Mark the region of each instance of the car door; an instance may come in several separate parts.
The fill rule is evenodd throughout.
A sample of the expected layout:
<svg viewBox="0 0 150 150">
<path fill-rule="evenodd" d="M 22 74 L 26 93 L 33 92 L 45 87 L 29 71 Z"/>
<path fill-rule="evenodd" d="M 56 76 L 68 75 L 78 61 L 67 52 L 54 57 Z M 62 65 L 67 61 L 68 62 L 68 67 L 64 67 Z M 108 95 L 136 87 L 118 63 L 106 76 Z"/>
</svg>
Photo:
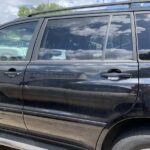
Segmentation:
<svg viewBox="0 0 150 150">
<path fill-rule="evenodd" d="M 150 112 L 150 99 L 149 101 L 150 95 L 150 41 L 150 12 L 148 11 L 141 12 L 143 11 L 139 12 L 137 12 L 135 13 L 136 19 L 136 27 L 138 47 L 139 61 L 139 77 L 140 91 L 141 99 L 144 104 L 144 107 L 145 115 L 149 116 Z"/>
<path fill-rule="evenodd" d="M 28 129 L 32 132 L 37 133 L 57 139 L 67 141 L 90 148 L 94 148 L 99 135 L 104 126 L 109 122 L 127 112 L 131 109 L 136 100 L 138 85 L 138 65 L 136 58 L 135 40 L 133 30 L 133 13 L 122 13 L 120 14 L 107 14 L 92 16 L 93 15 L 76 17 L 50 18 L 46 20 L 40 33 L 33 55 L 32 60 L 27 67 L 25 75 L 25 84 L 23 89 L 24 105 L 24 118 Z"/>
<path fill-rule="evenodd" d="M 0 124 L 1 126 L 10 127 L 15 127 L 22 129 L 26 129 L 24 123 L 22 113 L 23 104 L 22 93 L 22 89 L 24 74 L 25 70 L 30 58 L 30 55 L 33 49 L 33 43 L 35 40 L 31 38 L 34 37 L 35 39 L 36 34 L 34 34 L 37 24 L 37 20 L 33 21 L 25 21 L 13 23 L 8 24 L 0 28 Z"/>
</svg>

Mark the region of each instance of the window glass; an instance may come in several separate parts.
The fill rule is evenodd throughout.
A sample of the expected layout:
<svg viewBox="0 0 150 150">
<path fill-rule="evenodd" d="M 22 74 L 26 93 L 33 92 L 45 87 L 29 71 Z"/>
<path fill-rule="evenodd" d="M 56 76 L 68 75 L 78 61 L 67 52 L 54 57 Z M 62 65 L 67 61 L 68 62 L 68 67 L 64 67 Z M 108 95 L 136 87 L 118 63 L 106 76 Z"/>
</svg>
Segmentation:
<svg viewBox="0 0 150 150">
<path fill-rule="evenodd" d="M 29 23 L 25 23 L 11 26 L 4 28 L 0 30 L 0 61 L 20 61 L 25 60 L 27 53 L 28 48 L 33 34 L 35 28 L 36 22 L 31 22 Z"/>
<path fill-rule="evenodd" d="M 133 53 L 132 40 L 131 23 L 130 19 L 130 15 L 115 15 L 117 16 L 112 16 L 112 18 L 109 30 L 108 36 L 108 40 L 106 48 L 105 58 L 107 59 L 114 60 L 129 60 L 133 59 Z"/>
<path fill-rule="evenodd" d="M 57 20 L 49 21 L 47 25 L 46 30 L 44 34 L 38 58 L 40 60 L 100 60 L 102 57 L 102 52 L 104 45 L 104 44 L 107 28 L 109 18 L 108 16 L 104 16 L 102 17 L 78 18 L 74 19 L 69 19 Z"/>
<path fill-rule="evenodd" d="M 136 17 L 136 22 L 137 28 L 136 26 L 138 41 L 138 46 L 139 54 L 139 58 L 143 60 L 150 60 L 150 14 L 137 14 Z"/>
</svg>

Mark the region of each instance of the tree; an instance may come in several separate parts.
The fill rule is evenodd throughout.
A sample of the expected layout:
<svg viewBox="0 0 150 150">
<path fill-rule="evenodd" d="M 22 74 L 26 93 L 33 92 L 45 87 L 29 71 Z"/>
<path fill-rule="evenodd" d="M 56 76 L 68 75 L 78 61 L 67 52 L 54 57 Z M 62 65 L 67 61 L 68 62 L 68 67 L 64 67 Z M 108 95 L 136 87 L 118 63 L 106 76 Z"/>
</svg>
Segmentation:
<svg viewBox="0 0 150 150">
<path fill-rule="evenodd" d="M 18 16 L 26 16 L 26 15 L 31 13 L 31 9 L 25 6 L 21 6 L 19 9 L 18 14 Z"/>
<path fill-rule="evenodd" d="M 19 9 L 18 14 L 18 16 L 25 16 L 31 13 L 34 13 L 42 11 L 55 9 L 62 8 L 64 7 L 57 4 L 51 3 L 53 4 L 41 4 L 36 7 L 29 8 L 25 6 L 21 6 Z"/>
</svg>

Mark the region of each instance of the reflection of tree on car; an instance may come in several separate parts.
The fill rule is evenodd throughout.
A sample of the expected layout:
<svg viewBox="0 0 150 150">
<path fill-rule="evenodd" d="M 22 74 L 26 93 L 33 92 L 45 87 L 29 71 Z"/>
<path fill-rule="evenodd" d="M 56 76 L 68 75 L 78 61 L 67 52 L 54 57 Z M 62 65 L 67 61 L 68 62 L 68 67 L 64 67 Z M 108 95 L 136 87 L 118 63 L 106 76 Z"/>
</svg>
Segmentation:
<svg viewBox="0 0 150 150">
<path fill-rule="evenodd" d="M 68 50 L 67 53 L 67 58 L 70 59 L 80 60 L 95 59 L 99 59 L 99 61 L 102 57 L 102 50 L 98 49 L 100 50 L 83 50 L 79 49 L 81 50 Z"/>
<path fill-rule="evenodd" d="M 87 51 L 83 50 L 70 50 L 54 49 L 45 49 L 43 48 L 40 50 L 39 59 L 50 60 L 72 60 L 70 59 L 78 60 L 95 59 L 100 59 L 102 56 L 102 51 L 100 50 L 85 50 Z"/>
<path fill-rule="evenodd" d="M 44 58 L 46 60 L 54 60 L 52 59 L 56 60 L 54 59 L 61 60 L 66 60 L 66 50 L 56 49 L 45 49 L 43 48 L 40 50 L 39 59 L 43 59 Z"/>
</svg>

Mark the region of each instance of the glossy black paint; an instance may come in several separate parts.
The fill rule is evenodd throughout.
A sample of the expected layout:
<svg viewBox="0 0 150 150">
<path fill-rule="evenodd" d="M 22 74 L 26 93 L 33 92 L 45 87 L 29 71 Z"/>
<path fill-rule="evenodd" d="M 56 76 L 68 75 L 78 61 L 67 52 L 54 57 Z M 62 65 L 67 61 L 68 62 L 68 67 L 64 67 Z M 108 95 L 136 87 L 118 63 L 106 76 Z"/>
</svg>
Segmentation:
<svg viewBox="0 0 150 150">
<path fill-rule="evenodd" d="M 36 40 L 39 29 L 42 23 L 42 18 L 40 21 L 36 19 L 37 20 L 32 19 L 31 22 L 34 22 L 34 21 L 37 22 L 37 25 L 35 29 L 35 33 L 33 34 L 31 42 L 30 42 L 26 58 L 26 60 L 22 61 L 1 61 L 0 64 L 0 119 L 1 117 L 0 121 L 1 125 L 5 125 L 10 127 L 13 128 L 19 128 L 23 130 L 26 130 L 26 127 L 24 123 L 23 116 L 23 96 L 22 98 L 23 84 L 24 76 L 27 64 L 28 64 L 31 57 L 31 56 L 35 41 Z M 25 20 L 21 21 L 18 21 L 6 24 L 1 26 L 0 29 L 1 30 L 5 29 L 5 28 L 17 26 L 24 23 L 30 22 L 29 20 Z"/>
<path fill-rule="evenodd" d="M 3 124 L 10 125 L 16 127 L 22 128 L 25 129 L 24 120 L 23 122 L 22 113 L 23 106 L 22 93 L 22 85 L 25 71 L 27 63 L 26 62 L 18 63 L 9 62 L 3 63 L 1 61 L 0 66 L 0 118 L 1 116 L 0 123 Z M 12 112 L 7 111 L 11 108 Z"/>
<path fill-rule="evenodd" d="M 150 82 L 149 78 L 150 74 L 149 70 L 150 70 L 149 62 L 140 62 L 139 65 L 140 72 L 139 72 L 140 74 L 139 75 L 140 91 L 140 95 L 144 105 L 144 110 L 147 116 L 148 115 L 149 115 L 150 108 L 150 104 L 149 100 L 150 96 L 149 91 L 150 91 L 150 87 L 149 80 Z"/>
<path fill-rule="evenodd" d="M 63 116 L 66 121 L 66 125 L 71 120 L 75 122 L 80 122 L 81 119 L 82 121 L 81 125 L 86 123 L 94 125 L 93 123 L 94 121 L 95 125 L 100 127 L 96 130 L 100 133 L 103 125 L 120 116 L 130 110 L 136 100 L 138 87 L 138 65 L 136 62 L 124 63 L 119 62 L 115 63 L 111 63 L 91 62 L 83 63 L 77 62 L 71 63 L 35 62 L 31 62 L 28 66 L 26 71 L 24 83 L 25 83 L 23 93 L 25 106 L 24 107 L 24 114 L 32 115 L 33 112 L 39 116 L 38 121 L 40 125 L 35 127 L 35 120 L 29 119 L 25 115 L 25 119 L 27 127 L 33 131 L 40 132 L 44 134 L 48 133 L 49 127 L 44 129 L 47 130 L 43 132 L 44 118 L 49 118 L 50 121 L 52 117 L 58 119 L 62 119 Z M 121 79 L 118 81 L 112 81 L 101 76 L 102 73 L 112 71 L 117 69 L 122 72 L 131 74 L 131 78 L 127 79 Z M 63 136 L 59 133 L 64 131 L 64 127 L 55 133 L 49 133 L 52 136 Z M 75 140 L 75 137 L 80 136 L 73 133 L 71 138 L 67 137 L 67 133 L 64 137 L 69 140 Z M 88 137 L 84 136 L 81 138 L 81 142 L 85 142 L 82 144 L 88 145 L 87 141 L 83 141 Z M 89 146 L 94 148 L 96 141 L 93 141 Z M 56 130 L 55 126 L 53 130 Z M 41 115 L 43 118 L 40 118 Z M 40 121 L 43 120 L 43 123 Z"/>
<path fill-rule="evenodd" d="M 65 116 L 69 116 L 81 119 L 89 120 L 94 121 L 107 122 L 119 115 L 128 111 L 136 100 L 138 83 L 138 67 L 136 62 L 126 63 L 104 63 L 98 62 L 94 63 L 90 62 L 86 63 L 80 63 L 76 62 L 72 63 L 66 63 L 40 62 L 42 63 L 36 62 L 32 62 L 28 65 L 25 76 L 25 80 L 24 93 L 23 92 L 25 103 L 25 110 L 37 111 L 39 113 L 45 113 L 46 116 L 54 112 Z M 127 79 L 123 79 L 116 81 L 112 81 L 101 76 L 103 72 L 108 72 L 111 70 L 115 70 L 117 69 L 122 72 L 126 72 L 131 74 L 131 78 Z"/>
</svg>

